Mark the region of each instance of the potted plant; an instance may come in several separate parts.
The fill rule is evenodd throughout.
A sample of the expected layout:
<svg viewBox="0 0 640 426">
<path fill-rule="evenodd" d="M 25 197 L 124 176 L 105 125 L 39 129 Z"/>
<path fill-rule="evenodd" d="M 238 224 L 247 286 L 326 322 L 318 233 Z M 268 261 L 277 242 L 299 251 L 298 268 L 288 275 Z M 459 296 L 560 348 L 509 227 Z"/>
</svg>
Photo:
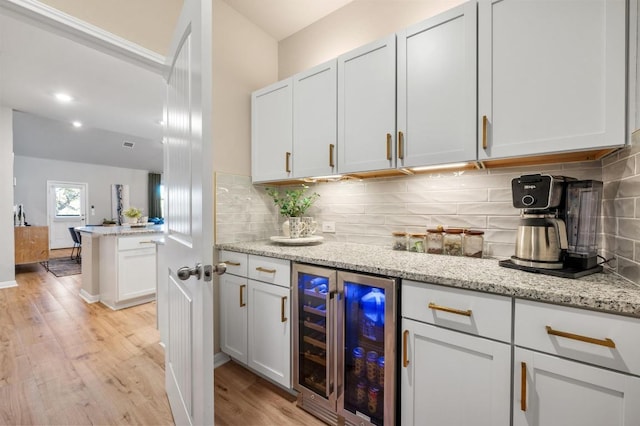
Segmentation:
<svg viewBox="0 0 640 426">
<path fill-rule="evenodd" d="M 272 198 L 274 203 L 279 210 L 279 213 L 286 219 L 282 226 L 284 235 L 289 237 L 289 218 L 297 218 L 302 217 L 320 195 L 315 192 L 307 196 L 306 192 L 309 186 L 302 184 L 301 187 L 294 189 L 286 189 L 282 192 L 275 188 L 266 188 L 267 194 Z"/>
<path fill-rule="evenodd" d="M 123 211 L 124 222 L 127 223 L 137 223 L 139 218 L 142 216 L 142 210 L 135 207 L 131 207 Z"/>
</svg>

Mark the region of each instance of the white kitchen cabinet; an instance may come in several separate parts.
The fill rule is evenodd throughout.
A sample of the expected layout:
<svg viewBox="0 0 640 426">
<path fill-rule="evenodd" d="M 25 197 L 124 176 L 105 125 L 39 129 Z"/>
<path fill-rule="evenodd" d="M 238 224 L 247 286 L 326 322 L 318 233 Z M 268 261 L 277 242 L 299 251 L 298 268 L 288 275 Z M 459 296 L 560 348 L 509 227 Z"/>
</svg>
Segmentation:
<svg viewBox="0 0 640 426">
<path fill-rule="evenodd" d="M 132 236 L 101 236 L 100 241 L 100 302 L 113 309 L 120 309 L 147 302 L 155 299 L 156 287 L 156 247 L 154 241 L 162 238 L 162 234 L 147 234 Z"/>
<path fill-rule="evenodd" d="M 478 156 L 479 160 L 513 157 L 606 147 L 621 146 L 625 143 L 626 73 L 626 2 L 621 0 L 568 1 L 564 0 L 479 0 L 478 29 Z"/>
<path fill-rule="evenodd" d="M 337 173 L 337 154 L 336 150 L 337 138 L 337 63 L 335 59 L 293 76 L 293 177 L 298 178 L 333 175 Z"/>
<path fill-rule="evenodd" d="M 506 426 L 510 423 L 511 334 L 511 298 L 405 280 L 402 284 L 402 341 L 400 358 L 401 392 L 401 424 L 406 425 L 432 424 Z"/>
<path fill-rule="evenodd" d="M 248 298 L 248 282 L 247 278 L 229 274 L 220 275 L 220 319 L 221 323 L 220 332 L 221 350 L 236 360 L 246 365 L 248 361 L 248 310 L 247 306 Z"/>
<path fill-rule="evenodd" d="M 524 349 L 516 348 L 514 363 L 514 426 L 634 426 L 640 424 L 640 378 Z"/>
<path fill-rule="evenodd" d="M 466 3 L 397 33 L 397 112 L 398 126 L 397 155 L 398 167 L 413 167 L 476 160 L 477 66 L 477 6 L 475 0 Z"/>
<path fill-rule="evenodd" d="M 394 34 L 342 55 L 338 57 L 338 173 L 360 172 L 385 169 L 395 167 L 395 134 L 396 124 L 395 117 L 396 105 L 395 101 L 396 87 L 396 38 Z"/>
<path fill-rule="evenodd" d="M 293 90 L 292 79 L 288 78 L 252 93 L 252 127 L 251 132 L 252 178 L 253 182 L 274 181 L 292 178 L 293 124 L 292 106 L 293 102 L 292 94 Z"/>
<path fill-rule="evenodd" d="M 249 279 L 249 307 L 248 318 L 249 360 L 248 364 L 251 368 L 287 388 L 291 388 L 291 332 L 290 309 L 290 288 L 265 283 Z"/>
</svg>

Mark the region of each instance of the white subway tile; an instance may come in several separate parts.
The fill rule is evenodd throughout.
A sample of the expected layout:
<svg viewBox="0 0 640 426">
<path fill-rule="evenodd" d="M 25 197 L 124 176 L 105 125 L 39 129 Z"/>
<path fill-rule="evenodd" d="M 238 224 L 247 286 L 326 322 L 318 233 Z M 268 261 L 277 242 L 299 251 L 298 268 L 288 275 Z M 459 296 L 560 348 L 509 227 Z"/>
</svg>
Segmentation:
<svg viewBox="0 0 640 426">
<path fill-rule="evenodd" d="M 493 202 L 505 202 L 512 203 L 513 198 L 512 196 L 512 192 L 511 188 L 493 188 L 488 190 L 488 201 Z M 474 199 L 470 201 L 475 201 Z"/>
<path fill-rule="evenodd" d="M 491 215 L 493 216 L 498 215 L 512 216 L 520 211 L 513 207 L 512 203 L 499 202 L 493 203 L 458 203 L 458 215 Z"/>
<path fill-rule="evenodd" d="M 458 208 L 456 204 L 434 204 L 408 203 L 406 206 L 406 212 L 411 214 L 430 215 L 438 214 L 439 215 L 455 215 L 457 212 L 457 208 Z"/>
<path fill-rule="evenodd" d="M 365 182 L 365 191 L 368 193 L 384 193 L 407 192 L 407 182 L 402 180 L 395 180 L 391 181 L 381 181 Z"/>
<path fill-rule="evenodd" d="M 494 216 L 488 217 L 488 224 L 486 228 L 493 229 L 516 230 L 518 228 L 520 219 L 519 215 L 517 216 Z"/>
<path fill-rule="evenodd" d="M 486 216 L 471 216 L 437 215 L 431 217 L 431 226 L 442 225 L 446 227 L 481 229 L 486 229 L 487 220 Z"/>
</svg>

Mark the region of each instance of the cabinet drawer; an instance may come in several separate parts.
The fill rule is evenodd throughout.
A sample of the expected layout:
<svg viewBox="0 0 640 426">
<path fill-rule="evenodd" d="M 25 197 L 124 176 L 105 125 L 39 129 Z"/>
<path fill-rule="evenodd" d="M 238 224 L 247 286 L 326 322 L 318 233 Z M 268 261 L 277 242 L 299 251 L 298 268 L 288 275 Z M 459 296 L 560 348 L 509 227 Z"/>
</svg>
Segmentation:
<svg viewBox="0 0 640 426">
<path fill-rule="evenodd" d="M 222 250 L 219 254 L 219 262 L 224 262 L 227 266 L 227 273 L 239 276 L 247 277 L 248 269 L 248 255 L 244 253 L 233 252 L 231 251 Z"/>
<path fill-rule="evenodd" d="M 163 234 L 145 234 L 147 235 L 134 236 L 130 236 L 118 237 L 118 251 L 131 250 L 145 248 L 155 248 L 154 240 L 155 241 L 163 239 Z"/>
<path fill-rule="evenodd" d="M 515 345 L 520 346 L 585 362 L 640 376 L 640 320 L 633 318 L 524 300 L 516 300 L 515 309 Z"/>
<path fill-rule="evenodd" d="M 260 281 L 274 284 L 286 287 L 290 287 L 291 278 L 290 265 L 290 261 L 286 260 L 254 255 L 249 255 L 248 262 L 248 274 L 249 278 Z"/>
<path fill-rule="evenodd" d="M 506 297 L 435 285 L 407 280 L 403 280 L 402 287 L 402 316 L 408 318 L 452 329 L 507 342 L 511 342 L 511 299 Z"/>
</svg>

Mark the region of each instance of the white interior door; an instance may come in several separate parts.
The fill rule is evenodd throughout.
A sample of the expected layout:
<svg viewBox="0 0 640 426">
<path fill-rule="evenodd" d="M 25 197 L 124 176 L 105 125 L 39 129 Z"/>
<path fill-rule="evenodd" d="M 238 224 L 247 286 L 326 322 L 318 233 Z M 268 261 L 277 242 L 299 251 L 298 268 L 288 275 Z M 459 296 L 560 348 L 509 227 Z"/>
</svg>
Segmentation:
<svg viewBox="0 0 640 426">
<path fill-rule="evenodd" d="M 47 202 L 49 234 L 49 241 L 50 249 L 68 248 L 73 246 L 73 241 L 68 228 L 81 226 L 85 226 L 88 198 L 87 199 L 88 185 L 85 183 L 78 183 L 54 181 L 47 181 Z"/>
<path fill-rule="evenodd" d="M 179 269 L 186 267 L 195 272 L 195 264 L 211 264 L 213 257 L 212 157 L 211 100 L 212 96 L 211 79 L 212 7 L 211 0 L 186 0 L 173 37 L 170 53 L 167 58 L 167 95 L 165 107 L 165 180 L 167 195 L 167 229 L 164 272 L 168 283 L 168 329 L 165 353 L 166 388 L 175 423 L 179 425 L 213 425 L 213 282 L 206 279 L 206 275 L 179 278 Z"/>
</svg>

